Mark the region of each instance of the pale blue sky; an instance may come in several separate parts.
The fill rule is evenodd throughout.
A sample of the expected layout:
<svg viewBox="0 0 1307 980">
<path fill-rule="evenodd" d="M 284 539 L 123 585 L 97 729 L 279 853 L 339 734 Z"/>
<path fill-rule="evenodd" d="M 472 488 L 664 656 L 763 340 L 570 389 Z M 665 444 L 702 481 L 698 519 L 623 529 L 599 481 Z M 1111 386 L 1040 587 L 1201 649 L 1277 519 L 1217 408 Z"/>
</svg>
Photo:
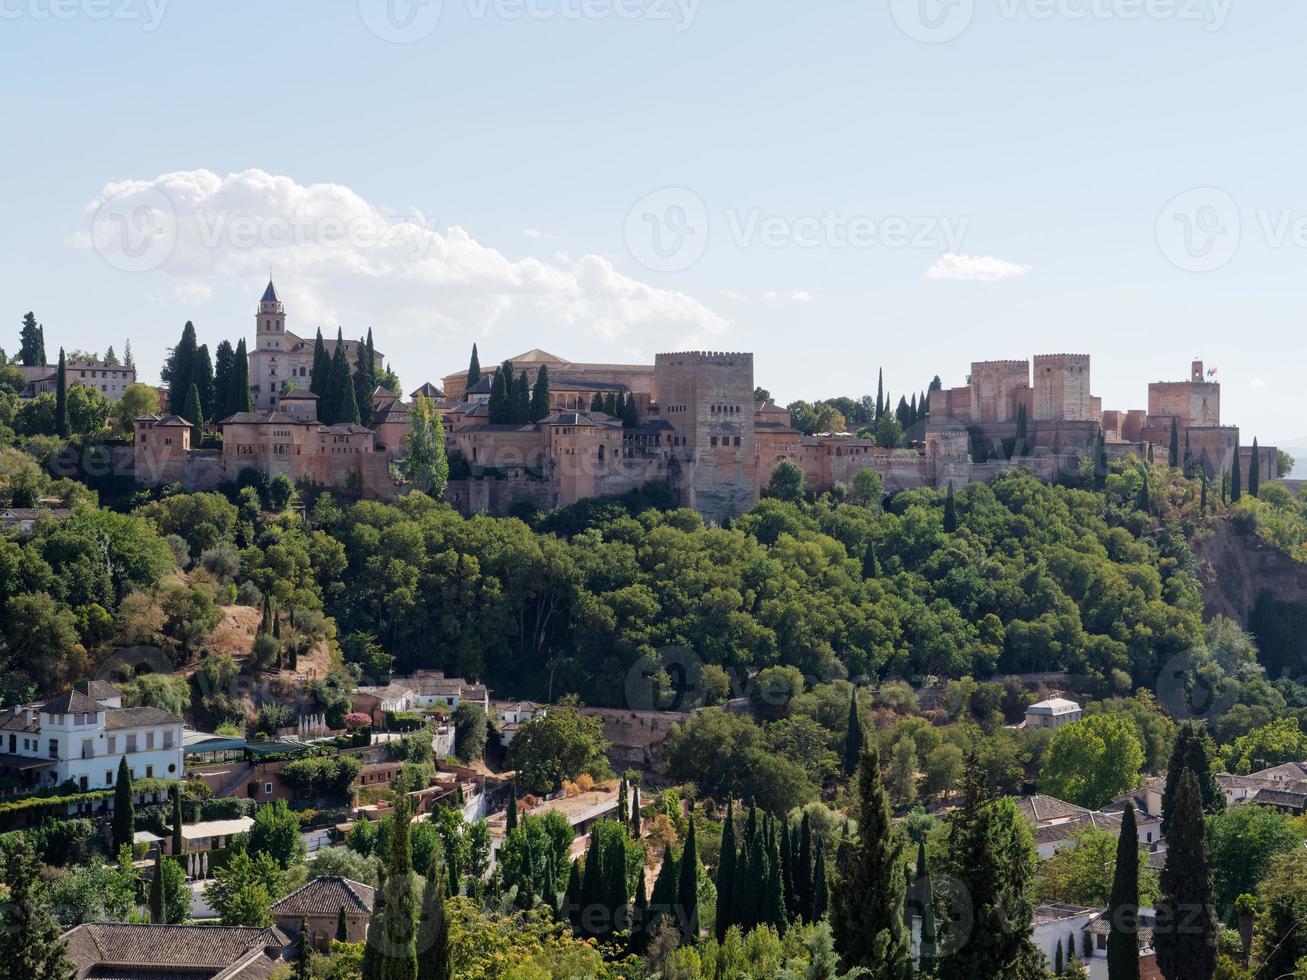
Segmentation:
<svg viewBox="0 0 1307 980">
<path fill-rule="evenodd" d="M 101 349 L 129 337 L 148 378 L 188 318 L 207 342 L 248 333 L 268 263 L 274 264 L 294 331 L 372 328 L 408 389 L 463 366 L 475 338 L 486 362 L 536 346 L 576 359 L 623 360 L 686 343 L 756 352 L 757 380 L 783 400 L 873 391 L 879 365 L 893 394 L 924 387 L 933 373 L 961 385 L 970 361 L 1068 350 L 1093 354 L 1094 387 L 1109 408 L 1145 407 L 1147 381 L 1184 377 L 1194 355 L 1221 369 L 1226 419 L 1268 442 L 1307 435 L 1296 411 L 1307 236 L 1301 43 L 1307 18 L 1303 4 L 1216 0 L 963 0 L 937 11 L 969 27 L 943 44 L 914 40 L 916 1 L 636 0 L 446 0 L 436 29 L 413 43 L 386 43 L 382 0 L 170 2 L 155 26 L 144 0 L 71 0 L 58 18 L 47 0 L 0 0 L 0 113 L 9 136 L 0 166 L 6 206 L 0 236 L 0 284 L 9 325 L 0 340 L 12 353 L 22 312 L 34 308 L 52 345 Z M 131 203 L 160 192 L 192 227 L 200 214 L 207 233 L 185 234 L 156 269 L 123 272 L 117 255 L 101 256 L 89 206 L 125 179 Z M 427 225 L 411 255 L 323 241 L 323 217 L 376 213 L 421 214 Z M 643 198 L 664 187 L 689 189 L 652 199 L 671 233 L 683 223 L 664 206 L 690 202 L 689 226 L 708 231 L 706 249 L 650 260 Z M 836 247 L 841 228 L 889 230 L 902 217 L 918 242 Z M 310 232 L 289 247 L 266 224 L 298 208 L 313 218 Z M 256 222 L 254 244 L 226 230 L 233 214 Z M 945 250 L 965 256 L 938 265 L 955 278 L 926 278 Z M 1194 250 L 1176 252 L 1187 219 Z"/>
</svg>

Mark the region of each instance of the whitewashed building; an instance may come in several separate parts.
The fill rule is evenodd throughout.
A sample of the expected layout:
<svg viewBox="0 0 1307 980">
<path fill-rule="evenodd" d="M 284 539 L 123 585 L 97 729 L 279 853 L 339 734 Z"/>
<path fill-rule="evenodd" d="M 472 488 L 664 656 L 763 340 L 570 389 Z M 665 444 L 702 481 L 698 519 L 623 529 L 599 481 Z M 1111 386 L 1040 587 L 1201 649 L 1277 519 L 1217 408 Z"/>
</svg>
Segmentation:
<svg viewBox="0 0 1307 980">
<path fill-rule="evenodd" d="M 1064 698 L 1052 698 L 1027 706 L 1025 713 L 1025 727 L 1055 729 L 1081 720 L 1083 713 L 1081 706 L 1075 702 Z"/>
</svg>

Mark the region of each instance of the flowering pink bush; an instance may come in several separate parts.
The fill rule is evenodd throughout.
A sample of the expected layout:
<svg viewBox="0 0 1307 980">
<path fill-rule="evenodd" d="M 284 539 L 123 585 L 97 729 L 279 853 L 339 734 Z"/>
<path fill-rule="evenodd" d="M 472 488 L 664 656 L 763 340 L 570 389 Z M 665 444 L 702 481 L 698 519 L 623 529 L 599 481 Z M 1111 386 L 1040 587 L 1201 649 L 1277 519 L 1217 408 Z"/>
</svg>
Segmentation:
<svg viewBox="0 0 1307 980">
<path fill-rule="evenodd" d="M 353 712 L 345 716 L 344 722 L 347 728 L 351 731 L 356 731 L 367 727 L 371 725 L 372 721 L 371 717 L 367 714 L 363 712 Z"/>
</svg>

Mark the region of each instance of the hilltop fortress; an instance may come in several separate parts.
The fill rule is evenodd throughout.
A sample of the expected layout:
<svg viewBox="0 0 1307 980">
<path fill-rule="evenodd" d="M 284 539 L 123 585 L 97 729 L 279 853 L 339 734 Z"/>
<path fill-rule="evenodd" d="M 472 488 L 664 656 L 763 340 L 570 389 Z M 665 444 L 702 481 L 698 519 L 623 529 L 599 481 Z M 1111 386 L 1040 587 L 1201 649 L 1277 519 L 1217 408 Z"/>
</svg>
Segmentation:
<svg viewBox="0 0 1307 980">
<path fill-rule="evenodd" d="M 469 385 L 467 370 L 444 377 L 440 387 L 427 382 L 409 396 L 430 398 L 443 417 L 451 465 L 447 499 L 465 513 L 509 513 L 519 509 L 548 509 L 596 496 L 616 496 L 657 480 L 672 486 L 682 504 L 717 522 L 743 513 L 755 503 L 777 464 L 788 459 L 803 470 L 809 490 L 828 490 L 866 468 L 877 470 L 890 490 L 988 480 L 1005 468 L 1026 465 L 1048 480 L 1092 457 L 1101 442 L 1108 458 L 1169 456 L 1173 431 L 1194 465 L 1217 479 L 1237 464 L 1246 485 L 1253 450 L 1241 446 L 1238 428 L 1220 424 L 1220 387 L 1193 361 L 1188 380 L 1150 384 L 1147 409 L 1106 410 L 1092 392 L 1089 354 L 1052 354 L 1021 360 L 975 362 L 965 386 L 931 391 L 928 418 L 905 434 L 905 447 L 889 448 L 847 433 L 805 435 L 792 426 L 788 409 L 756 400 L 752 353 L 690 351 L 657 354 L 653 365 L 577 363 L 535 348 L 509 360 L 532 384 L 546 368 L 549 401 L 535 422 L 491 421 L 493 370 Z M 250 355 L 257 410 L 221 419 L 222 450 L 193 450 L 189 421 L 172 416 L 144 416 L 136 421 L 135 472 L 138 483 L 180 483 L 189 489 L 210 488 L 252 469 L 384 500 L 401 492 L 389 465 L 403 454 L 409 407 L 398 394 L 379 388 L 373 393 L 373 425 L 322 424 L 310 386 L 312 361 L 279 363 L 287 357 L 284 310 L 270 282 L 256 314 L 257 346 Z M 1276 450 L 1261 446 L 1260 474 L 1275 475 Z M 599 408 L 623 404 L 622 417 Z"/>
</svg>

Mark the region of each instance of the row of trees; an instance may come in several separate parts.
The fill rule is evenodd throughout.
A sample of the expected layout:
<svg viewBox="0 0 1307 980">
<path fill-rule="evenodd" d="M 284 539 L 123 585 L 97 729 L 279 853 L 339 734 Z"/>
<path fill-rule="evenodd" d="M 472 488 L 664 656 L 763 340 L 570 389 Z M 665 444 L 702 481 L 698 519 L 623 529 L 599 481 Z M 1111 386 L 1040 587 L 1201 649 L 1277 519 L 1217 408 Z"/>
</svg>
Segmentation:
<svg viewBox="0 0 1307 980">
<path fill-rule="evenodd" d="M 161 372 L 161 379 L 169 390 L 168 411 L 187 419 L 202 433 L 205 424 L 223 420 L 234 413 L 252 410 L 247 350 L 243 338 L 233 347 L 228 340 L 221 341 L 216 350 L 216 367 L 207 344 L 197 344 L 196 332 L 192 321 L 187 321 L 178 342 L 170 351 Z"/>
<path fill-rule="evenodd" d="M 492 379 L 488 407 L 489 423 L 494 424 L 507 424 L 522 425 L 539 421 L 551 413 L 548 366 L 542 365 L 538 370 L 534 384 L 529 380 L 525 369 L 515 375 L 511 361 L 505 361 L 496 371 Z"/>
</svg>

